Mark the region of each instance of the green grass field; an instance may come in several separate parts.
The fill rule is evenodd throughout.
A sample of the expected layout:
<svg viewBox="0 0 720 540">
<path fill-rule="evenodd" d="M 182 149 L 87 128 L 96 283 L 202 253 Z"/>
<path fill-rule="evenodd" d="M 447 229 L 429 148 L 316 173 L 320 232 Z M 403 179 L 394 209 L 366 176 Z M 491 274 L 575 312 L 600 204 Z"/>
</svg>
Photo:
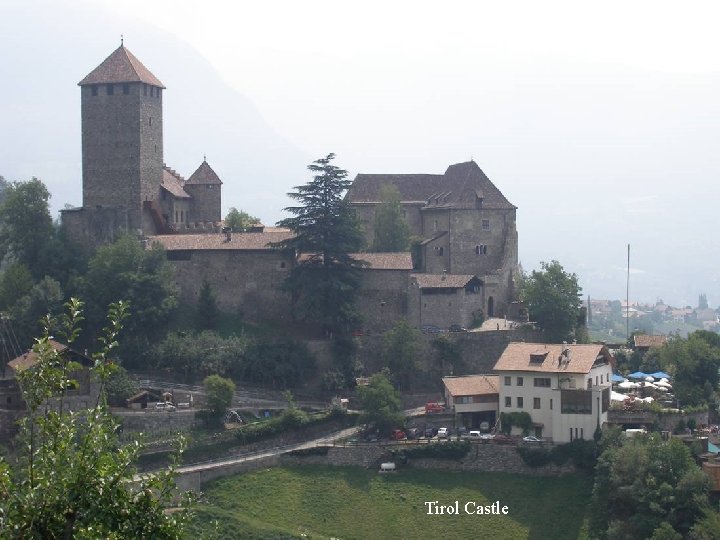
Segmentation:
<svg viewBox="0 0 720 540">
<path fill-rule="evenodd" d="M 382 475 L 362 468 L 303 466 L 299 467 L 267 469 L 219 480 L 207 486 L 203 501 L 196 509 L 196 518 L 188 530 L 188 538 L 242 538 L 265 539 L 297 538 L 382 539 L 425 538 L 466 539 L 485 538 L 500 539 L 570 539 L 585 538 L 586 520 L 592 484 L 590 479 L 580 476 L 541 478 L 498 473 L 462 473 L 405 469 L 393 474 Z M 496 501 L 508 507 L 508 515 L 467 515 L 463 508 L 465 504 L 490 505 Z M 427 515 L 426 501 L 438 501 L 442 504 L 449 504 L 459 500 L 460 515 Z"/>
</svg>

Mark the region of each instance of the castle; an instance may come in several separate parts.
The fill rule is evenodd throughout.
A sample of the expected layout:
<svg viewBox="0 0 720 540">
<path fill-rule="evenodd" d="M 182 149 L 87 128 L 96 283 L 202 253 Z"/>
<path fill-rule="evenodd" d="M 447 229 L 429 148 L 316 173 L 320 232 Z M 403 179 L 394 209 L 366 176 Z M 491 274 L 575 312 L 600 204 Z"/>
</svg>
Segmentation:
<svg viewBox="0 0 720 540">
<path fill-rule="evenodd" d="M 191 228 L 216 228 L 221 220 L 221 180 L 205 160 L 187 180 L 163 163 L 163 132 L 162 99 L 165 86 L 127 49 L 122 45 L 81 81 L 82 165 L 83 207 L 62 211 L 62 221 L 72 237 L 93 245 L 112 240 L 121 231 L 137 232 L 143 235 L 162 234 L 187 231 Z"/>
<path fill-rule="evenodd" d="M 62 222 L 71 237 L 86 244 L 97 245 L 114 239 L 121 232 L 130 232 L 163 245 L 176 270 L 176 280 L 183 301 L 193 304 L 205 279 L 217 293 L 219 307 L 226 311 L 240 311 L 250 320 L 287 319 L 290 297 L 280 286 L 301 255 L 270 247 L 293 234 L 285 229 L 259 226 L 247 233 L 221 233 L 221 181 L 205 160 L 187 180 L 163 163 L 162 98 L 165 87 L 123 44 L 81 81 L 83 192 L 83 207 L 62 211 Z M 362 267 L 362 292 L 357 303 L 367 329 L 381 332 L 403 317 L 416 326 L 469 325 L 480 313 L 486 316 L 507 316 L 515 293 L 514 276 L 518 261 L 516 210 L 473 161 L 451 165 L 444 174 L 378 175 L 358 174 L 346 196 L 359 215 L 369 239 L 373 236 L 374 216 L 383 186 L 390 183 L 399 190 L 404 216 L 413 235 L 422 238 L 419 261 L 414 266 L 410 253 L 361 253 L 354 256 L 369 264 Z"/>
</svg>

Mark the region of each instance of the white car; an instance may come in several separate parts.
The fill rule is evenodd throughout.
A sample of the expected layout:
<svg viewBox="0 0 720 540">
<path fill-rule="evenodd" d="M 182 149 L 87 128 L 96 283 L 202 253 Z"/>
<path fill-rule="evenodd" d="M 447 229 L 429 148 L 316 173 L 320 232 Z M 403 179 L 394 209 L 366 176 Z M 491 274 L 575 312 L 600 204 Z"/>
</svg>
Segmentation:
<svg viewBox="0 0 720 540">
<path fill-rule="evenodd" d="M 471 430 L 468 435 L 470 439 L 475 439 L 479 440 L 481 437 L 481 432 L 477 430 Z"/>
<path fill-rule="evenodd" d="M 176 407 L 171 403 L 167 402 L 158 402 L 154 405 L 156 410 L 175 411 Z"/>
<path fill-rule="evenodd" d="M 447 427 L 442 427 L 438 429 L 437 436 L 439 438 L 448 438 L 449 436 L 449 431 Z"/>
<path fill-rule="evenodd" d="M 529 435 L 531 436 L 527 436 L 523 437 L 523 441 L 525 442 L 532 443 L 543 443 L 544 439 L 535 436 Z"/>
</svg>

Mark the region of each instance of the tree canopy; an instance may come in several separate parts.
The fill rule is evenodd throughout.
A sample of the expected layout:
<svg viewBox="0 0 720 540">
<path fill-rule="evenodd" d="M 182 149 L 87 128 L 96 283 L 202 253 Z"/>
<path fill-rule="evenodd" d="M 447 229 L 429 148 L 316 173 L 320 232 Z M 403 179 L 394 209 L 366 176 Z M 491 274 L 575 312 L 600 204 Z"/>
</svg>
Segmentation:
<svg viewBox="0 0 720 540">
<path fill-rule="evenodd" d="M 232 380 L 215 375 L 210 375 L 204 379 L 203 383 L 205 394 L 207 407 L 213 416 L 221 416 L 230 407 L 235 390 L 235 385 Z"/>
<path fill-rule="evenodd" d="M 260 223 L 260 219 L 234 207 L 231 207 L 228 212 L 223 223 L 226 227 L 230 227 L 233 232 L 243 232 L 253 225 Z"/>
<path fill-rule="evenodd" d="M 327 331 L 346 329 L 357 321 L 358 316 L 354 303 L 359 284 L 357 265 L 362 264 L 351 257 L 351 253 L 359 251 L 363 242 L 361 231 L 354 211 L 343 197 L 351 182 L 347 178 L 347 172 L 331 163 L 335 156 L 331 153 L 309 165 L 308 169 L 313 175 L 313 179 L 305 185 L 294 187 L 295 191 L 287 195 L 302 204 L 284 209 L 295 216 L 280 221 L 278 225 L 291 229 L 295 234 L 293 238 L 281 243 L 279 247 L 295 250 L 301 257 L 286 279 L 286 287 L 291 291 L 297 313 L 303 319 L 317 323 Z"/>
<path fill-rule="evenodd" d="M 374 236 L 372 244 L 372 252 L 399 252 L 408 250 L 410 239 L 409 227 L 402 213 L 400 194 L 396 186 L 387 184 L 381 187 L 380 196 L 380 204 L 376 206 L 374 226 Z"/>
<path fill-rule="evenodd" d="M 698 538 L 692 530 L 703 521 L 705 516 L 713 513 L 708 502 L 709 479 L 695 463 L 686 445 L 678 439 L 672 438 L 668 441 L 661 441 L 657 435 L 622 440 L 618 439 L 620 446 L 612 445 L 603 452 L 598 461 L 591 505 L 593 509 L 590 525 L 591 538 L 606 539 L 667 538 Z"/>
<path fill-rule="evenodd" d="M 535 270 L 528 276 L 524 276 L 521 281 L 520 294 L 522 300 L 527 304 L 530 318 L 543 330 L 548 341 L 557 343 L 575 338 L 575 332 L 581 321 L 581 291 L 576 274 L 566 272 L 558 261 L 551 261 L 550 263 L 542 262 L 540 271 Z"/>
<path fill-rule="evenodd" d="M 166 508 L 174 494 L 174 469 L 135 479 L 134 463 L 141 448 L 141 444 L 120 445 L 116 434 L 119 426 L 106 404 L 105 385 L 118 366 L 109 360 L 127 308 L 119 304 L 111 307 L 109 321 L 101 340 L 101 351 L 93 356 L 94 366 L 87 368 L 100 384 L 98 398 L 90 410 L 70 411 L 64 399 L 74 384 L 71 374 L 81 367 L 68 359 L 50 344 L 49 321 L 33 349 L 38 358 L 36 364 L 18 374 L 19 381 L 29 413 L 21 424 L 21 455 L 11 463 L 0 458 L 0 537 L 44 539 L 145 538 L 174 539 L 182 536 L 185 512 L 166 513 Z M 71 345 L 78 334 L 78 325 L 82 318 L 81 302 L 72 300 L 63 323 L 54 330 Z"/>
<path fill-rule="evenodd" d="M 421 349 L 422 334 L 418 330 L 403 319 L 397 323 L 383 335 L 382 350 L 382 358 L 384 363 L 395 377 L 401 388 L 406 388 L 411 377 L 418 367 L 418 356 Z"/>
<path fill-rule="evenodd" d="M 385 432 L 402 425 L 404 418 L 401 412 L 401 402 L 399 394 L 384 373 L 378 373 L 370 377 L 368 385 L 358 387 L 357 392 L 360 399 L 362 410 L 361 421 L 374 424 L 380 431 Z"/>
</svg>

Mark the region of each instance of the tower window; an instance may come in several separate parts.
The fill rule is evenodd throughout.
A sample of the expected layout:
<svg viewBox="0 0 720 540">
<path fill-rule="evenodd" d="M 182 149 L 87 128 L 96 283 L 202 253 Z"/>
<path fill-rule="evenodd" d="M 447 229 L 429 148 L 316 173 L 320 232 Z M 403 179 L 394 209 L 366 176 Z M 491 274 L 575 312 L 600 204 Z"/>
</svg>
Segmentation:
<svg viewBox="0 0 720 540">
<path fill-rule="evenodd" d="M 92 96 L 97 96 L 98 94 L 98 90 L 97 85 L 92 85 L 91 88 L 91 92 Z"/>
<path fill-rule="evenodd" d="M 150 89 L 150 96 L 153 97 L 154 95 L 154 87 L 151 86 Z"/>
<path fill-rule="evenodd" d="M 106 88 L 107 95 L 113 95 L 114 93 L 114 85 L 112 84 L 108 84 L 107 83 Z"/>
<path fill-rule="evenodd" d="M 143 95 L 146 96 L 147 96 L 147 84 L 145 83 L 143 83 Z"/>
<path fill-rule="evenodd" d="M 127 84 L 123 84 L 123 93 L 124 95 L 128 95 L 130 92 L 130 85 L 126 83 Z"/>
<path fill-rule="evenodd" d="M 149 126 L 152 126 L 152 117 L 149 117 Z"/>
<path fill-rule="evenodd" d="M 158 88 L 156 90 L 156 97 L 160 98 L 161 96 L 161 90 L 162 89 Z"/>
<path fill-rule="evenodd" d="M 483 230 L 490 230 L 490 223 L 489 219 L 483 219 L 481 223 L 482 229 Z"/>
<path fill-rule="evenodd" d="M 487 254 L 487 246 L 485 245 L 476 245 L 475 249 L 475 253 L 478 255 L 482 255 Z"/>
</svg>

